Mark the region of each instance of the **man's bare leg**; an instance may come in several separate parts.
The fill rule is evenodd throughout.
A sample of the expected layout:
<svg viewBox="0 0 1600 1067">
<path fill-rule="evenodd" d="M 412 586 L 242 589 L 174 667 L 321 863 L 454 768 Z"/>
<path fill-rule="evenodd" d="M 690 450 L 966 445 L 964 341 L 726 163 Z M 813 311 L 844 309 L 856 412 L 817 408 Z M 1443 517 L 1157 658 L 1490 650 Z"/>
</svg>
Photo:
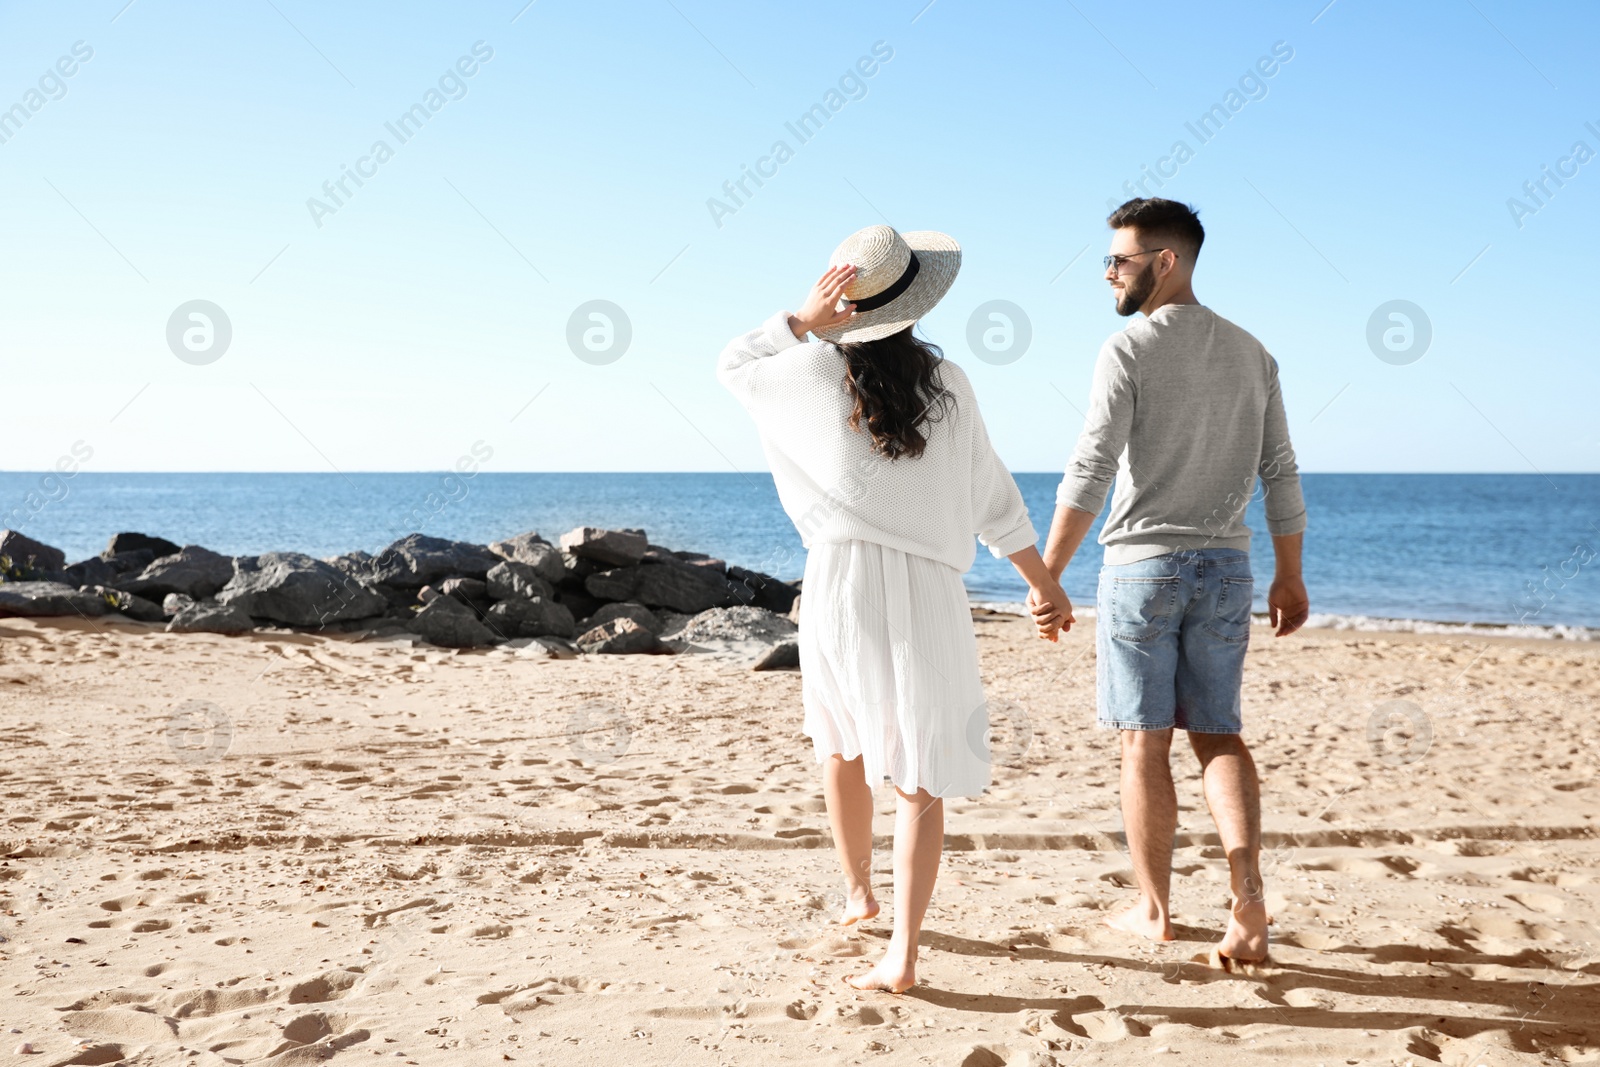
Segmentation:
<svg viewBox="0 0 1600 1067">
<path fill-rule="evenodd" d="M 1121 804 L 1129 853 L 1141 896 L 1132 906 L 1108 917 L 1104 922 L 1114 928 L 1158 940 L 1174 940 L 1169 911 L 1172 845 L 1177 823 L 1177 806 L 1169 759 L 1172 730 L 1121 730 Z"/>
<path fill-rule="evenodd" d="M 944 824 L 942 799 L 934 797 L 924 789 L 913 795 L 899 792 L 894 851 L 895 855 L 894 929 L 884 956 L 868 974 L 847 978 L 846 982 L 858 989 L 884 989 L 898 993 L 916 984 L 915 970 L 921 926 L 934 888 L 942 852 Z"/>
<path fill-rule="evenodd" d="M 847 761 L 835 753 L 824 765 L 824 792 L 831 830 L 845 878 L 847 899 L 840 922 L 847 925 L 876 916 L 880 910 L 871 888 L 873 793 L 865 779 L 862 757 Z"/>
<path fill-rule="evenodd" d="M 1217 948 L 1224 958 L 1246 962 L 1259 962 L 1268 956 L 1268 918 L 1259 861 L 1261 843 L 1259 781 L 1249 749 L 1239 735 L 1190 733 L 1190 742 L 1201 762 L 1204 793 L 1228 860 L 1233 900 L 1229 925 Z"/>
</svg>

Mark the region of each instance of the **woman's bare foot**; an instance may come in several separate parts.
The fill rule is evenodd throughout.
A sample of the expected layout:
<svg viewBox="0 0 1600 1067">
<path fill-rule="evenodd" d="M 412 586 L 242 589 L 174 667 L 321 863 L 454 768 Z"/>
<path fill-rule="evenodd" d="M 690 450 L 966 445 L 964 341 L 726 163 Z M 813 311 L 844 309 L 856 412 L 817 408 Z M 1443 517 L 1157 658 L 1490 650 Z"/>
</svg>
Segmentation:
<svg viewBox="0 0 1600 1067">
<path fill-rule="evenodd" d="M 844 926 L 850 926 L 860 921 L 876 917 L 880 911 L 880 905 L 873 896 L 869 895 L 863 898 L 847 900 L 844 910 L 839 919 L 840 924 Z"/>
<path fill-rule="evenodd" d="M 1260 901 L 1236 901 L 1233 906 L 1229 923 L 1222 939 L 1216 947 L 1219 956 L 1224 960 L 1245 963 L 1259 963 L 1267 960 L 1269 947 L 1268 926 L 1269 920 L 1264 903 Z"/>
<path fill-rule="evenodd" d="M 859 991 L 881 990 L 899 995 L 916 984 L 914 961 L 904 962 L 886 956 L 869 973 L 858 976 L 843 976 L 844 983 Z"/>
<path fill-rule="evenodd" d="M 1103 920 L 1108 927 L 1156 941 L 1171 941 L 1176 939 L 1169 917 L 1163 912 L 1159 912 L 1142 898 L 1123 910 L 1108 916 Z"/>
</svg>

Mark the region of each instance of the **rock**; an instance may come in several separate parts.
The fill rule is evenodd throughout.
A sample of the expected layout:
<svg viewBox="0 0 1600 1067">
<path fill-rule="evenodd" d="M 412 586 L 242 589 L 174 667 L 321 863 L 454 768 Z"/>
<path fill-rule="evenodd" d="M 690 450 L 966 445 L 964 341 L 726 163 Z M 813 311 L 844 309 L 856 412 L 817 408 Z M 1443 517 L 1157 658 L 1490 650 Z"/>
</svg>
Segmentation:
<svg viewBox="0 0 1600 1067">
<path fill-rule="evenodd" d="M 505 637 L 538 637 L 549 636 L 572 638 L 576 632 L 576 624 L 571 612 L 566 606 L 546 598 L 515 598 L 494 603 L 485 616 L 486 623 Z"/>
<path fill-rule="evenodd" d="M 110 563 L 100 557 L 92 557 L 66 567 L 65 573 L 69 582 L 80 587 L 108 586 L 112 584 L 122 572 Z"/>
<path fill-rule="evenodd" d="M 737 566 L 727 568 L 727 577 L 735 586 L 737 595 L 742 603 L 783 614 L 787 614 L 800 594 L 794 586 L 768 575 Z"/>
<path fill-rule="evenodd" d="M 624 601 L 632 597 L 638 585 L 640 567 L 628 567 L 605 570 L 592 574 L 584 580 L 584 591 L 591 596 L 603 601 Z"/>
<path fill-rule="evenodd" d="M 706 569 L 720 575 L 726 574 L 728 570 L 727 564 L 724 560 L 696 552 L 668 550 L 659 546 L 652 546 L 645 556 L 645 561 L 664 562 L 677 562 Z"/>
<path fill-rule="evenodd" d="M 753 664 L 752 670 L 759 671 L 796 668 L 800 668 L 800 656 L 797 640 L 786 640 L 771 646 L 767 652 Z"/>
<path fill-rule="evenodd" d="M 409 629 L 433 644 L 443 647 L 461 648 L 489 646 L 497 642 L 500 637 L 481 622 L 471 609 L 452 597 L 440 595 L 424 607 L 411 622 Z"/>
<path fill-rule="evenodd" d="M 572 590 L 564 587 L 557 590 L 556 599 L 570 610 L 575 618 L 586 618 L 592 615 L 607 603 L 580 590 Z"/>
<path fill-rule="evenodd" d="M 432 586 L 423 586 L 416 594 L 416 599 L 419 604 L 426 606 L 443 595 L 440 590 Z"/>
<path fill-rule="evenodd" d="M 115 611 L 136 621 L 151 622 L 162 622 L 167 616 L 162 605 L 134 594 L 100 585 L 88 589 L 104 600 Z"/>
<path fill-rule="evenodd" d="M 237 604 L 247 615 L 293 626 L 312 627 L 384 615 L 390 603 L 379 593 L 329 563 L 302 554 L 275 552 L 237 559 L 233 578 L 215 596 L 219 604 Z"/>
<path fill-rule="evenodd" d="M 582 591 L 587 577 L 610 568 L 605 565 L 592 560 L 581 558 L 563 551 L 562 558 L 564 577 L 557 583 L 560 588 Z"/>
<path fill-rule="evenodd" d="M 359 580 L 370 580 L 374 557 L 361 549 L 336 556 L 323 558 L 323 562 Z"/>
<path fill-rule="evenodd" d="M 605 530 L 593 527 L 579 527 L 561 536 L 561 548 L 574 556 L 613 566 L 630 566 L 640 562 L 650 544 L 642 530 Z"/>
<path fill-rule="evenodd" d="M 486 582 L 479 579 L 458 577 L 445 580 L 439 587 L 439 592 L 443 595 L 452 597 L 469 607 L 481 618 L 489 609 L 491 602 L 488 595 Z"/>
<path fill-rule="evenodd" d="M 237 604 L 221 604 L 211 600 L 201 600 L 190 605 L 173 617 L 166 627 L 168 633 L 202 633 L 237 634 L 246 632 L 254 628 L 254 624 L 248 613 Z"/>
<path fill-rule="evenodd" d="M 656 635 L 629 618 L 619 617 L 592 629 L 577 638 L 577 644 L 587 654 L 630 654 L 653 653 L 661 651 L 662 647 Z"/>
<path fill-rule="evenodd" d="M 116 571 L 117 575 L 136 574 L 142 571 L 158 557 L 152 550 L 145 550 L 130 551 L 108 557 L 103 554 L 101 558 Z"/>
<path fill-rule="evenodd" d="M 387 586 L 372 586 L 388 602 L 385 617 L 408 622 L 414 617 L 416 610 L 421 606 L 418 596 L 418 591 L 397 589 Z"/>
<path fill-rule="evenodd" d="M 174 592 L 182 593 L 197 600 L 212 596 L 232 580 L 235 568 L 233 559 L 196 545 L 187 545 L 175 554 L 157 558 L 135 577 L 121 577 L 114 583 L 116 588 L 150 598 Z"/>
<path fill-rule="evenodd" d="M 541 576 L 537 567 L 533 564 L 509 560 L 495 565 L 486 573 L 487 596 L 495 600 L 549 598 L 554 596 L 554 585 Z M 558 554 L 554 557 L 559 560 Z"/>
<path fill-rule="evenodd" d="M 799 631 L 796 624 L 784 617 L 764 609 L 745 606 L 710 609 L 697 615 L 676 635 L 679 639 L 696 643 L 719 640 L 728 641 L 758 641 L 773 643 L 794 639 Z"/>
<path fill-rule="evenodd" d="M 440 582 L 448 577 L 468 577 L 482 579 L 490 568 L 500 562 L 500 557 L 483 546 L 416 534 L 412 534 L 395 542 L 382 551 L 371 564 L 372 583 L 404 588 L 416 588 Z"/>
<path fill-rule="evenodd" d="M 747 606 L 710 609 L 693 617 L 680 627 L 672 627 L 662 637 L 675 650 L 710 654 L 744 663 L 756 669 L 765 670 L 798 665 L 798 627 L 791 620 L 764 609 Z M 793 645 L 793 649 L 784 649 L 783 645 Z"/>
<path fill-rule="evenodd" d="M 190 607 L 195 603 L 194 599 L 186 595 L 178 593 L 172 593 L 165 596 L 162 602 L 162 610 L 164 617 L 173 617 Z"/>
<path fill-rule="evenodd" d="M 513 649 L 515 654 L 520 657 L 548 658 L 553 659 L 575 659 L 581 651 L 576 644 L 567 639 L 550 636 L 534 638 L 517 638 L 510 641 L 504 646 Z"/>
<path fill-rule="evenodd" d="M 63 571 L 67 565 L 63 551 L 37 541 L 19 532 L 7 529 L 0 531 L 0 555 L 9 558 L 10 569 L 24 575 L 37 571 Z"/>
<path fill-rule="evenodd" d="M 101 554 L 102 559 L 109 560 L 113 557 L 138 552 L 149 551 L 151 560 L 162 557 L 176 554 L 181 550 L 180 546 L 166 539 L 133 532 L 119 532 L 111 537 L 107 547 Z"/>
<path fill-rule="evenodd" d="M 540 578 L 553 585 L 562 581 L 565 576 L 565 568 L 561 551 L 534 532 L 529 532 L 489 545 L 490 551 L 507 560 L 532 566 Z"/>
<path fill-rule="evenodd" d="M 653 634 L 659 635 L 663 632 L 664 624 L 661 618 L 644 606 L 633 602 L 605 604 L 583 622 L 584 630 L 592 629 L 618 618 L 628 618 Z"/>
<path fill-rule="evenodd" d="M 651 607 L 662 607 L 695 615 L 714 607 L 731 606 L 739 603 L 732 585 L 713 571 L 681 564 L 647 564 L 639 567 L 637 584 L 628 598 Z"/>
<path fill-rule="evenodd" d="M 0 617 L 59 617 L 64 616 L 87 617 L 104 615 L 111 609 L 106 600 L 92 592 L 80 590 L 72 586 L 57 582 L 10 581 L 0 583 Z"/>
</svg>

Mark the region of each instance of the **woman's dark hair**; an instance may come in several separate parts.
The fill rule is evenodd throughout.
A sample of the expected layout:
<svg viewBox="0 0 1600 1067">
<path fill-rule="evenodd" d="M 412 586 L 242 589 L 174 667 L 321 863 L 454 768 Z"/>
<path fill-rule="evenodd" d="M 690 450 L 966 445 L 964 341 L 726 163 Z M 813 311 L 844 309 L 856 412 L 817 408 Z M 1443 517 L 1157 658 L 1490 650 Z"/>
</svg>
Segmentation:
<svg viewBox="0 0 1600 1067">
<path fill-rule="evenodd" d="M 892 460 L 905 456 L 916 457 L 922 454 L 928 441 L 921 429 L 923 424 L 938 421 L 945 413 L 946 401 L 953 403 L 955 398 L 940 382 L 935 371 L 943 360 L 941 348 L 912 334 L 913 327 L 909 327 L 879 340 L 838 344 L 846 365 L 845 383 L 855 403 L 848 422 L 851 428 L 859 432 L 864 428 L 871 435 L 873 451 Z"/>
</svg>

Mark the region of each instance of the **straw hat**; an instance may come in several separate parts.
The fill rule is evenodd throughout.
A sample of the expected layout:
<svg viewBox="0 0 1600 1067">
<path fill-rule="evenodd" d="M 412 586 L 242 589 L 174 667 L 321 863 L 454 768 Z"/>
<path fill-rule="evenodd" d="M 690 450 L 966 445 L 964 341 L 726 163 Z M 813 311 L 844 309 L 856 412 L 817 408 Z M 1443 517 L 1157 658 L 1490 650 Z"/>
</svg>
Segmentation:
<svg viewBox="0 0 1600 1067">
<path fill-rule="evenodd" d="M 855 232 L 837 247 L 829 259 L 830 267 L 848 264 L 856 266 L 856 276 L 845 292 L 843 302 L 856 304 L 856 314 L 844 323 L 814 330 L 815 335 L 835 343 L 871 341 L 887 337 L 914 324 L 936 305 L 953 284 L 961 262 L 960 245 L 948 235 L 935 231 L 918 231 L 901 234 L 888 225 L 875 225 Z"/>
</svg>

